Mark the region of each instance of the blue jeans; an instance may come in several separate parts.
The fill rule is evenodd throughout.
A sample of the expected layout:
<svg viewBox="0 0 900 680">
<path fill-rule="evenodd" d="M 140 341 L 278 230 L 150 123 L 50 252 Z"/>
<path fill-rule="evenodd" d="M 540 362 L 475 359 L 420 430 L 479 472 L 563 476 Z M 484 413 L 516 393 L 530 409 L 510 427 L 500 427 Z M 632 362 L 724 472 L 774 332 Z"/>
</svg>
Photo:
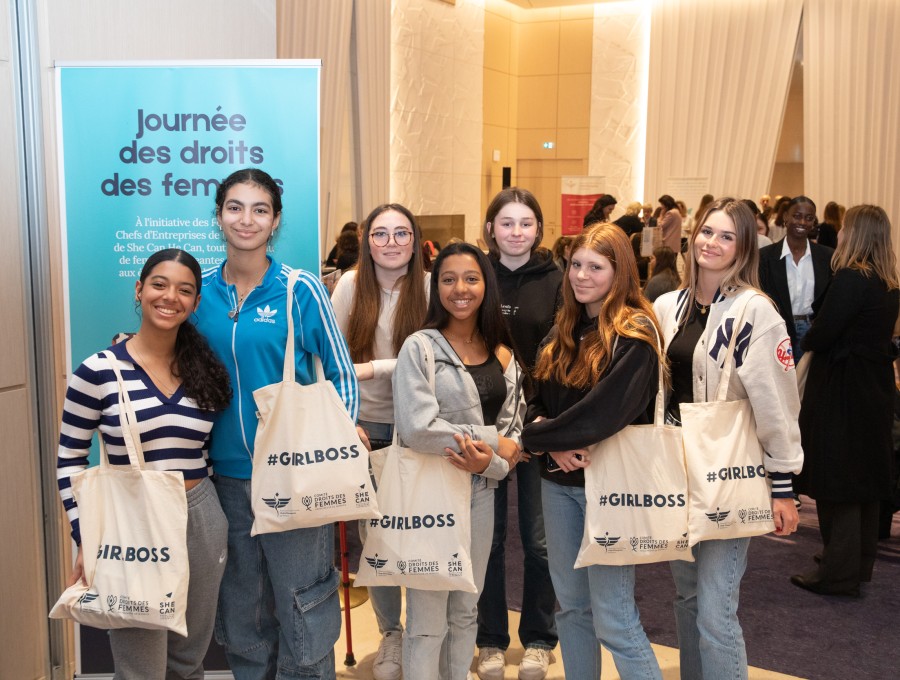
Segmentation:
<svg viewBox="0 0 900 680">
<path fill-rule="evenodd" d="M 634 598 L 635 571 L 633 566 L 591 566 L 575 570 L 574 565 L 580 547 L 584 528 L 586 499 L 584 487 L 567 487 L 542 478 L 542 498 L 551 576 L 560 607 L 556 619 L 566 677 L 581 680 L 600 679 L 601 663 L 600 643 L 611 652 L 621 680 L 640 678 L 660 680 L 661 676 L 657 661 L 641 624 Z"/>
<path fill-rule="evenodd" d="M 796 332 L 796 345 L 792 347 L 793 353 L 793 357 L 795 364 L 799 361 L 803 354 L 801 346 L 802 341 L 812 324 L 808 321 L 794 319 L 794 324 Z"/>
<path fill-rule="evenodd" d="M 214 481 L 221 504 L 229 523 L 228 538 L 228 559 L 220 590 L 216 626 L 216 638 L 225 648 L 227 658 L 235 680 L 261 680 L 294 678 L 334 680 L 335 676 L 334 646 L 340 635 L 341 617 L 338 594 L 339 576 L 333 565 L 333 525 L 250 536 L 253 515 L 250 504 L 250 481 L 216 475 Z"/>
<path fill-rule="evenodd" d="M 477 626 L 477 612 L 478 594 L 459 591 L 432 591 L 407 588 L 407 624 L 403 642 L 403 677 L 410 680 L 466 680 L 473 656 Z M 490 547 L 493 523 L 494 489 L 488 488 L 486 479 L 477 475 L 472 475 L 471 527 L 471 559 L 476 588 L 480 592 L 483 586 Z"/>
<path fill-rule="evenodd" d="M 703 541 L 692 548 L 695 562 L 674 561 L 670 563 L 677 591 L 674 607 L 679 644 L 681 675 L 682 680 L 746 680 L 748 673 L 746 652 L 742 630 L 737 617 L 740 582 L 746 568 L 749 538 Z"/>
<path fill-rule="evenodd" d="M 519 639 L 525 648 L 534 647 L 549 650 L 555 648 L 558 641 L 554 616 L 556 597 L 550 577 L 541 497 L 540 458 L 534 457 L 529 461 L 518 464 L 514 472 L 517 488 L 519 529 L 524 553 L 524 577 L 521 618 L 518 630 Z M 494 647 L 506 650 L 510 644 L 506 590 L 505 542 L 507 533 L 508 478 L 500 481 L 495 493 L 494 526 L 491 550 L 484 587 L 478 603 L 478 631 L 476 643 L 479 648 Z"/>
</svg>

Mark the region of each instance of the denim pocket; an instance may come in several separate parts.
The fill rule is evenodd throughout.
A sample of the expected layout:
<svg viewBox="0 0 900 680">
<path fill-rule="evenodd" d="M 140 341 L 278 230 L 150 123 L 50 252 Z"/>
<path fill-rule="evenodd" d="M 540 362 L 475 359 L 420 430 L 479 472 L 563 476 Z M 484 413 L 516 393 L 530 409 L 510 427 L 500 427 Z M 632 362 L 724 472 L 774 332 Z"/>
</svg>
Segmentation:
<svg viewBox="0 0 900 680">
<path fill-rule="evenodd" d="M 294 603 L 293 616 L 294 632 L 293 639 L 295 660 L 302 666 L 309 666 L 317 663 L 332 651 L 339 637 L 341 628 L 341 615 L 338 596 L 339 574 L 332 567 L 326 576 L 313 584 L 294 590 L 293 595 Z"/>
</svg>

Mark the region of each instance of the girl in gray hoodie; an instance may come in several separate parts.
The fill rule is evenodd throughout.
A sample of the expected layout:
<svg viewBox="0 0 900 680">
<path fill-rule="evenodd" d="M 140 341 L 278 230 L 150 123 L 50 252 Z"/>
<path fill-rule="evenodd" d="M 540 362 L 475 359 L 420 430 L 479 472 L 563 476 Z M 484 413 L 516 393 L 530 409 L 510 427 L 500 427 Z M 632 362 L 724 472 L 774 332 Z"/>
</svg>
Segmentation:
<svg viewBox="0 0 900 680">
<path fill-rule="evenodd" d="M 472 474 L 471 524 L 471 558 L 476 587 L 482 590 L 493 528 L 494 487 L 523 456 L 519 442 L 525 403 L 521 388 L 521 371 L 515 359 L 502 316 L 497 281 L 486 255 L 470 244 L 458 242 L 443 248 L 434 263 L 425 329 L 418 334 L 430 343 L 434 356 L 434 389 L 429 383 L 430 370 L 418 340 L 411 337 L 401 346 L 393 381 L 396 431 L 401 445 L 419 452 L 445 456 L 449 464 Z M 475 644 L 478 593 L 458 591 L 435 591 L 407 588 L 407 617 L 403 648 L 403 677 L 421 680 L 466 680 Z"/>
</svg>

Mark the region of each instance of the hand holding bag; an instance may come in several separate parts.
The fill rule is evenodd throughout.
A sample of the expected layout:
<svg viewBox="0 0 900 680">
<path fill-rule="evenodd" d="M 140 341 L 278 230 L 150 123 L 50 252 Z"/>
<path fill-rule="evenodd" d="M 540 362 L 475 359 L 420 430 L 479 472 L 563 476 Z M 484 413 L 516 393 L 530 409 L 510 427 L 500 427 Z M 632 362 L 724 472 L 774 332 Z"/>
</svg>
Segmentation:
<svg viewBox="0 0 900 680">
<path fill-rule="evenodd" d="M 582 544 L 574 566 L 578 568 L 591 565 L 627 565 L 675 560 L 694 561 L 688 543 L 687 480 L 681 429 L 665 423 L 663 369 L 660 365 L 654 423 L 649 425 L 631 425 L 590 448 L 590 464 L 585 469 L 586 514 Z"/>
<path fill-rule="evenodd" d="M 734 320 L 715 401 L 680 404 L 689 491 L 689 537 L 691 546 L 703 540 L 749 537 L 768 533 L 775 530 L 771 502 L 771 487 L 764 465 L 764 453 L 757 437 L 755 420 L 749 399 L 726 401 L 728 386 L 735 366 L 734 351 L 747 303 L 759 293 L 748 291 L 742 300 L 736 302 Z"/>
<path fill-rule="evenodd" d="M 392 446 L 388 450 L 377 493 L 379 506 L 384 514 L 381 520 L 370 520 L 355 585 L 372 586 L 396 585 L 425 590 L 458 590 L 476 593 L 471 560 L 471 491 L 472 475 L 453 466 L 441 455 L 417 452 L 399 445 L 395 428 Z M 417 333 L 413 335 L 421 345 L 428 369 L 430 386 L 434 389 L 434 358 L 430 340 Z"/>
<path fill-rule="evenodd" d="M 287 279 L 287 318 L 288 328 L 282 382 L 268 385 L 253 392 L 260 419 L 255 440 L 251 485 L 251 505 L 254 515 L 251 535 L 320 526 L 338 521 L 380 517 L 369 474 L 368 454 L 345 407 L 332 383 L 325 378 L 320 358 L 314 357 L 317 381 L 309 385 L 300 385 L 295 378 L 295 342 L 292 310 L 294 289 L 300 270 L 294 270 Z"/>
<path fill-rule="evenodd" d="M 163 629 L 187 636 L 185 613 L 189 581 L 189 569 L 186 538 L 188 513 L 183 474 L 177 471 L 146 470 L 136 418 L 129 396 L 115 359 L 108 351 L 104 353 L 116 375 L 119 387 L 119 409 L 121 428 L 128 453 L 130 468 L 111 467 L 103 441 L 100 436 L 100 465 L 72 475 L 73 495 L 79 507 L 85 585 L 81 580 L 65 590 L 50 613 L 50 618 L 70 618 L 82 624 L 102 629 L 127 628 Z"/>
</svg>

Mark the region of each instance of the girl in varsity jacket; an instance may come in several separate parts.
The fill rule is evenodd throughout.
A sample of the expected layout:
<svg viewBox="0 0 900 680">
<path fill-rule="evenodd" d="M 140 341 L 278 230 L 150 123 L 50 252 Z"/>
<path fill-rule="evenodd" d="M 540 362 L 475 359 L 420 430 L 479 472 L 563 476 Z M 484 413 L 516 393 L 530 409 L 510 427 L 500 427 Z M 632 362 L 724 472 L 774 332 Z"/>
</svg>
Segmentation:
<svg viewBox="0 0 900 680">
<path fill-rule="evenodd" d="M 784 322 L 770 300 L 759 291 L 755 216 L 744 203 L 726 197 L 711 204 L 690 239 L 683 288 L 657 298 L 654 308 L 661 325 L 671 372 L 671 392 L 667 399 L 666 419 L 680 426 L 680 403 L 714 401 L 729 341 L 736 332 L 734 355 L 735 367 L 728 386 L 727 400 L 749 399 L 772 488 L 772 511 L 777 535 L 788 535 L 796 530 L 799 518 L 792 498 L 791 473 L 799 473 L 803 459 L 798 426 L 799 401 L 790 340 Z M 740 582 L 746 568 L 749 538 L 699 541 L 692 549 L 695 562 L 675 561 L 670 564 L 676 586 L 675 610 L 682 679 L 746 680 L 748 673 L 745 645 L 737 615 Z M 735 328 L 734 307 L 750 296 L 739 328 Z"/>
</svg>

